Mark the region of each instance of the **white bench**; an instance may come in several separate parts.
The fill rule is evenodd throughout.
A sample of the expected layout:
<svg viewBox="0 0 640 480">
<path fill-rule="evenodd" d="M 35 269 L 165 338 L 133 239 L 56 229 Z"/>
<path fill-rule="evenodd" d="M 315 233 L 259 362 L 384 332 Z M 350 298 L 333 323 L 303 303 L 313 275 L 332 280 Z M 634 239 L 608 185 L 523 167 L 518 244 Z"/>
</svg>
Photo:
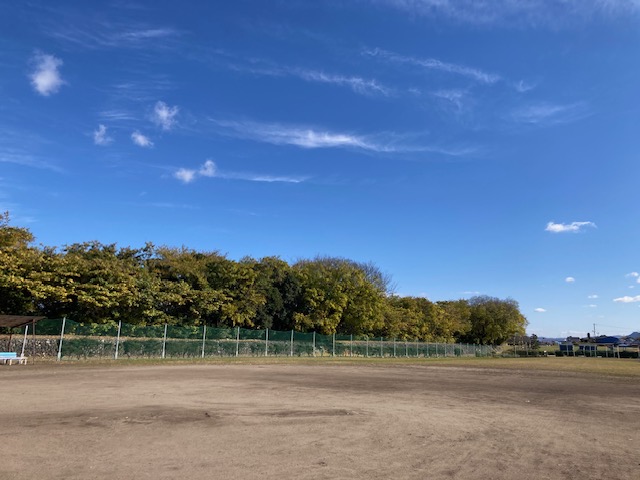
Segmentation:
<svg viewBox="0 0 640 480">
<path fill-rule="evenodd" d="M 19 356 L 14 352 L 0 352 L 0 363 L 12 365 L 15 362 L 19 364 L 27 364 L 27 357 Z"/>
</svg>

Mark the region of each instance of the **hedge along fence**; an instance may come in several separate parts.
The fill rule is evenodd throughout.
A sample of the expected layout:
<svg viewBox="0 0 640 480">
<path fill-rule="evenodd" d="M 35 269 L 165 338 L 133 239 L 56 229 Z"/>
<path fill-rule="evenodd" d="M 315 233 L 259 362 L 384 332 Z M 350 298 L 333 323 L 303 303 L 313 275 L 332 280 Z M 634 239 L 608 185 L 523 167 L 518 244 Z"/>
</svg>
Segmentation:
<svg viewBox="0 0 640 480">
<path fill-rule="evenodd" d="M 58 360 L 64 359 L 99 358 L 184 358 L 227 357 L 295 357 L 320 357 L 335 356 L 392 358 L 397 357 L 435 357 L 490 356 L 496 353 L 493 346 L 465 344 L 438 343 L 347 335 L 325 335 L 293 331 L 255 330 L 237 328 L 217 328 L 205 326 L 186 326 L 160 325 L 144 326 L 113 322 L 102 324 L 85 324 L 66 319 L 40 321 L 37 325 L 37 335 L 14 340 L 12 350 L 25 347 L 26 354 L 43 357 L 57 356 Z M 48 345 L 45 350 L 38 347 L 44 344 Z"/>
</svg>

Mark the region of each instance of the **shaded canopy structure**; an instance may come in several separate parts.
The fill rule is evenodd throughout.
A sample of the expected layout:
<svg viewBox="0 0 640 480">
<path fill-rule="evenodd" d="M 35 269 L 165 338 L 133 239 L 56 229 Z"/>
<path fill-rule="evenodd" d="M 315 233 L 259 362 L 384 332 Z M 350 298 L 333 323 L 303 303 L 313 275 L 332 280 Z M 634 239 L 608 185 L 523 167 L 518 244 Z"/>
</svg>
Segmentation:
<svg viewBox="0 0 640 480">
<path fill-rule="evenodd" d="M 32 326 L 31 331 L 34 336 L 35 334 L 35 326 L 38 321 L 46 319 L 44 316 L 33 316 L 11 315 L 0 315 L 0 328 L 5 328 L 10 329 L 24 326 L 25 330 L 21 356 L 24 356 L 28 327 L 30 325 Z M 12 333 L 9 329 L 9 338 L 7 344 L 9 348 L 11 345 Z M 35 347 L 35 341 L 34 343 L 34 349 Z"/>
<path fill-rule="evenodd" d="M 0 327 L 10 328 L 14 328 L 24 326 L 30 324 L 34 324 L 41 320 L 47 318 L 43 316 L 32 316 L 10 315 L 0 315 Z"/>
</svg>

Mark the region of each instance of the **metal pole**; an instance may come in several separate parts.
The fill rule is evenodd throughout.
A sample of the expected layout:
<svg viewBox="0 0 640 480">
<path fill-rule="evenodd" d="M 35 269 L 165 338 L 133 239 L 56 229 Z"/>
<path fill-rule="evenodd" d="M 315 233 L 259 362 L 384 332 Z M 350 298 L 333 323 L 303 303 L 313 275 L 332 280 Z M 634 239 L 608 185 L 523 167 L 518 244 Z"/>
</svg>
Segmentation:
<svg viewBox="0 0 640 480">
<path fill-rule="evenodd" d="M 203 334 L 202 347 L 201 358 L 204 358 L 205 354 L 205 348 L 206 330 L 206 324 L 204 324 L 203 327 Z"/>
<path fill-rule="evenodd" d="M 384 355 L 383 352 L 383 337 L 380 337 L 380 353 L 381 359 Z"/>
<path fill-rule="evenodd" d="M 350 355 L 352 358 L 353 354 L 353 334 L 351 334 L 350 339 Z"/>
<path fill-rule="evenodd" d="M 332 350 L 332 356 L 335 357 L 335 345 L 336 335 L 334 331 L 333 335 Z"/>
<path fill-rule="evenodd" d="M 369 355 L 369 340 L 367 335 L 366 340 L 366 356 L 368 359 Z M 639 356 L 640 358 L 640 353 Z"/>
<path fill-rule="evenodd" d="M 268 346 L 269 330 L 267 327 L 265 330 L 265 357 L 269 356 L 268 355 Z"/>
<path fill-rule="evenodd" d="M 25 325 L 25 330 L 22 347 L 21 353 L 21 357 L 24 357 L 26 343 L 27 339 L 28 330 L 29 324 Z"/>
<path fill-rule="evenodd" d="M 416 344 L 416 358 L 419 358 L 419 347 L 418 340 L 417 338 L 415 342 Z"/>
<path fill-rule="evenodd" d="M 393 342 L 393 357 L 396 358 L 396 340 L 394 337 Z"/>
<path fill-rule="evenodd" d="M 293 354 L 293 350 L 294 336 L 294 331 L 292 328 L 291 333 L 290 351 L 290 355 L 292 358 Z"/>
<path fill-rule="evenodd" d="M 238 325 L 237 329 L 236 344 L 235 356 L 238 357 L 239 355 L 239 346 L 240 332 L 240 328 Z"/>
<path fill-rule="evenodd" d="M 166 347 L 167 329 L 168 326 L 166 322 L 164 328 L 163 342 L 162 353 L 162 354 L 161 358 L 164 359 L 165 357 L 166 351 Z"/>
<path fill-rule="evenodd" d="M 316 355 L 316 333 L 314 330 L 313 335 L 312 345 L 313 357 L 317 356 Z"/>
<path fill-rule="evenodd" d="M 408 353 L 408 344 L 406 340 L 405 341 L 405 357 L 409 358 L 407 357 L 409 356 Z"/>
<path fill-rule="evenodd" d="M 120 340 L 121 326 L 122 321 L 120 320 L 119 319 L 118 325 L 117 336 L 115 353 L 114 354 L 114 359 L 116 360 L 118 359 L 119 347 Z"/>
<path fill-rule="evenodd" d="M 66 321 L 66 315 L 63 319 L 60 337 L 58 352 L 57 357 L 57 361 L 61 361 L 61 353 L 63 341 L 65 327 Z"/>
</svg>

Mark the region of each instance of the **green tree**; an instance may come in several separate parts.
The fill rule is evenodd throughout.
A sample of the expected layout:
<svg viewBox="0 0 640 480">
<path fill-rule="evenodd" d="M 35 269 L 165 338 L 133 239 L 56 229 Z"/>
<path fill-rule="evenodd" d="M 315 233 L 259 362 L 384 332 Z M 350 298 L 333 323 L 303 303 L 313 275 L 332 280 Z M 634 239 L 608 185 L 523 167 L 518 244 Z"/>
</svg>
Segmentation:
<svg viewBox="0 0 640 480">
<path fill-rule="evenodd" d="M 505 342 L 509 338 L 517 334 L 524 334 L 526 326 L 528 322 L 519 310 L 518 304 L 515 300 L 511 299 L 502 300 L 497 298 L 485 296 L 479 296 L 469 299 L 470 311 L 470 329 L 464 338 L 464 341 L 483 344 L 500 344 Z"/>
</svg>

